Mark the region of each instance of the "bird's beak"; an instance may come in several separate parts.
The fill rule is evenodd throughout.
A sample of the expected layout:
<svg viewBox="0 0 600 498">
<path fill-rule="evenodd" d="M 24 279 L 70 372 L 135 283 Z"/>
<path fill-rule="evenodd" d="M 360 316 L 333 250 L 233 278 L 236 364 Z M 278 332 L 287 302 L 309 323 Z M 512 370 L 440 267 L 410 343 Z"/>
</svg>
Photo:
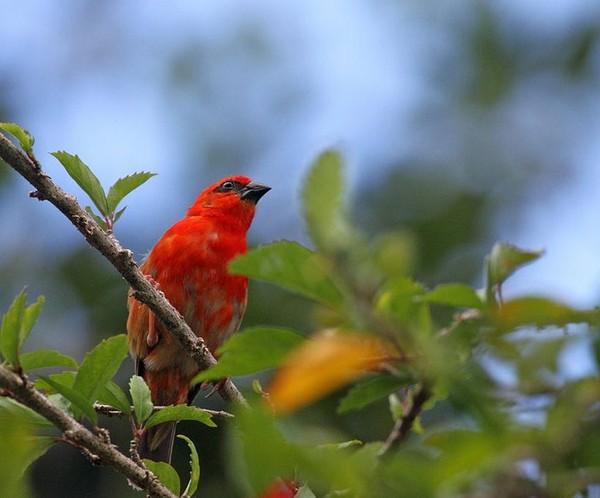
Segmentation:
<svg viewBox="0 0 600 498">
<path fill-rule="evenodd" d="M 255 182 L 251 182 L 243 187 L 241 191 L 241 197 L 242 199 L 256 204 L 261 197 L 269 191 L 271 187 L 261 184 Z"/>
</svg>

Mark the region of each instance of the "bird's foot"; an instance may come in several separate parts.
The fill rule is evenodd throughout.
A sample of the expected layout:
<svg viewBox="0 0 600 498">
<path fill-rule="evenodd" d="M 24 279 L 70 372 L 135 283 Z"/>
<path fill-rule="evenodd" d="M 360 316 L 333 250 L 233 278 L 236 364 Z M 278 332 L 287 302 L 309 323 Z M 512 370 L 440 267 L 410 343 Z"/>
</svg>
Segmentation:
<svg viewBox="0 0 600 498">
<path fill-rule="evenodd" d="M 155 289 L 160 290 L 160 283 L 153 278 L 150 274 L 144 274 L 144 276 L 147 280 Z"/>
</svg>

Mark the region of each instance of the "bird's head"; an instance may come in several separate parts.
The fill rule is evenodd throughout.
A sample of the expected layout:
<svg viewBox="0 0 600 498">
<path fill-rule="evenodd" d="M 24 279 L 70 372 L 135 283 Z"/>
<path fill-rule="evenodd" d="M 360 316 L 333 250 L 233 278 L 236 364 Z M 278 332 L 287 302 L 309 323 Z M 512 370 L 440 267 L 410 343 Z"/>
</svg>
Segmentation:
<svg viewBox="0 0 600 498">
<path fill-rule="evenodd" d="M 271 188 L 265 185 L 254 182 L 247 176 L 228 176 L 209 186 L 199 194 L 193 205 L 187 211 L 187 217 L 200 216 L 223 216 L 248 220 L 248 226 L 251 221 L 255 211 L 255 206 L 262 196 L 268 192 Z"/>
</svg>

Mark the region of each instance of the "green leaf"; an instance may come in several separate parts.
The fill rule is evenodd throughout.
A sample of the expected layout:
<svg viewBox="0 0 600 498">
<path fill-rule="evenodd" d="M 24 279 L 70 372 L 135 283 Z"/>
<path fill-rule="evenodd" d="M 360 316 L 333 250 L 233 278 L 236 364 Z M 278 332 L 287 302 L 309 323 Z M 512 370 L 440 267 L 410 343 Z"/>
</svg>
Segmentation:
<svg viewBox="0 0 600 498">
<path fill-rule="evenodd" d="M 24 129 L 18 125 L 14 123 L 0 123 L 0 129 L 2 129 L 14 136 L 18 140 L 21 147 L 24 151 L 28 153 L 32 152 L 32 150 L 35 140 L 28 130 Z"/>
<path fill-rule="evenodd" d="M 131 411 L 131 405 L 121 387 L 112 381 L 108 381 L 99 394 L 98 401 L 101 403 L 107 404 L 119 410 L 123 413 L 128 415 Z"/>
<path fill-rule="evenodd" d="M 188 483 L 183 493 L 183 496 L 193 496 L 197 490 L 200 476 L 200 470 L 198 453 L 194 444 L 189 438 L 183 435 L 178 435 L 177 437 L 184 440 L 187 443 L 190 450 L 190 478 Z"/>
<path fill-rule="evenodd" d="M 459 283 L 449 283 L 447 284 L 441 284 L 437 286 L 431 291 L 424 295 L 421 299 L 427 302 L 459 307 L 482 309 L 484 305 L 476 290 L 465 284 Z"/>
<path fill-rule="evenodd" d="M 31 425 L 37 428 L 45 428 L 54 427 L 53 424 L 41 415 L 27 407 L 9 398 L 4 397 L 0 397 L 0 426 L 4 426 L 10 418 L 16 418 L 23 422 Z"/>
<path fill-rule="evenodd" d="M 326 490 L 347 490 L 346 495 L 359 497 L 386 496 L 380 493 L 372 492 L 378 481 L 371 471 L 379 465 L 374 457 L 369 463 L 355 459 L 354 455 L 363 449 L 354 449 L 342 450 L 340 446 L 328 444 L 315 447 L 310 441 L 315 442 L 313 428 L 305 426 L 285 424 L 285 434 L 292 434 L 295 441 L 302 441 L 297 445 L 286 440 L 280 426 L 264 403 L 257 403 L 249 410 L 241 410 L 236 413 L 236 426 L 240 432 L 240 437 L 233 443 L 237 445 L 235 458 L 243 457 L 243 462 L 235 468 L 240 470 L 239 477 L 249 484 L 251 490 L 246 495 L 255 496 L 265 493 L 266 488 L 272 490 L 274 482 L 278 480 L 287 487 L 297 476 L 318 487 L 318 496 L 329 496 Z M 321 440 L 324 436 L 331 441 L 329 434 L 322 433 L 318 436 Z M 350 447 L 356 443 L 349 443 Z"/>
<path fill-rule="evenodd" d="M 488 466 L 489 462 L 493 462 L 506 451 L 506 444 L 502 437 L 502 432 L 482 431 L 454 429 L 453 430 L 441 431 L 433 433 L 426 438 L 427 444 L 440 449 L 442 453 L 436 461 L 436 471 L 443 478 L 449 480 L 461 474 L 480 470 Z M 513 444 L 517 443 L 518 439 L 514 440 Z"/>
<path fill-rule="evenodd" d="M 5 497 L 13 497 L 24 498 L 32 496 L 29 489 L 28 483 L 28 479 L 23 479 L 23 471 L 31 461 L 36 451 L 33 442 L 34 428 L 23 420 L 15 416 L 7 416 L 0 425 L 0 496 Z"/>
<path fill-rule="evenodd" d="M 129 384 L 130 388 L 130 394 L 133 402 L 134 410 L 138 423 L 144 423 L 152 413 L 153 408 L 153 404 L 151 400 L 151 393 L 149 388 L 142 377 L 135 375 L 133 375 L 130 380 Z"/>
<path fill-rule="evenodd" d="M 363 446 L 363 441 L 356 439 L 352 440 L 346 441 L 339 443 L 329 443 L 323 444 L 318 446 L 318 448 L 338 450 L 343 450 L 349 448 Z"/>
<path fill-rule="evenodd" d="M 48 400 L 60 409 L 64 411 L 69 413 L 73 413 L 74 409 L 71 403 L 63 396 L 57 392 L 48 395 Z M 80 415 L 78 413 L 78 418 Z M 48 387 L 51 389 L 53 388 Z"/>
<path fill-rule="evenodd" d="M 51 436 L 33 436 L 28 439 L 27 443 L 30 447 L 30 453 L 28 457 L 23 466 L 22 473 L 24 473 L 30 465 L 45 454 L 56 442 L 56 438 Z"/>
<path fill-rule="evenodd" d="M 107 383 L 116 373 L 122 362 L 128 354 L 128 341 L 126 335 L 120 334 L 109 338 L 103 341 L 90 352 L 85 357 L 77 373 L 73 386 L 74 390 L 79 393 L 92 403 L 95 402 L 99 394 Z"/>
<path fill-rule="evenodd" d="M 152 460 L 144 459 L 143 462 L 154 475 L 173 493 L 178 496 L 180 495 L 180 489 L 181 485 L 179 477 L 176 470 L 170 465 L 164 462 L 156 462 Z"/>
<path fill-rule="evenodd" d="M 90 206 L 85 206 L 85 210 L 96 222 L 102 229 L 103 231 L 107 232 L 108 229 L 107 224 L 105 220 L 94 213 Z"/>
<path fill-rule="evenodd" d="M 200 410 L 193 406 L 181 405 L 176 405 L 172 406 L 168 406 L 154 413 L 149 417 L 144 425 L 146 428 L 150 428 L 158 424 L 165 422 L 187 420 L 200 422 L 210 427 L 216 427 L 216 424 L 212 420 L 212 415 L 206 412 Z"/>
<path fill-rule="evenodd" d="M 280 477 L 284 479 L 295 475 L 298 470 L 298 454 L 295 447 L 284 438 L 272 415 L 262 405 L 256 405 L 250 410 L 237 411 L 236 416 L 236 426 L 240 431 L 239 441 L 241 445 L 237 453 L 243 457 L 244 465 L 240 467 L 246 474 L 241 477 L 248 482 L 254 492 L 249 495 L 256 496 L 270 485 L 275 478 Z"/>
<path fill-rule="evenodd" d="M 389 408 L 393 421 L 396 422 L 402 417 L 404 416 L 405 412 L 405 408 L 404 404 L 400 398 L 396 393 L 391 393 L 388 397 Z"/>
<path fill-rule="evenodd" d="M 348 246 L 352 238 L 352 230 L 342 208 L 344 184 L 342 160 L 338 152 L 330 150 L 321 154 L 312 166 L 303 188 L 302 194 L 304 214 L 309 234 L 317 247 L 326 252 L 334 251 Z"/>
<path fill-rule="evenodd" d="M 119 179 L 110 188 L 107 195 L 107 201 L 108 213 L 112 214 L 115 213 L 117 207 L 124 197 L 147 181 L 151 177 L 156 175 L 155 173 L 143 172 L 138 172 Z"/>
<path fill-rule="evenodd" d="M 425 293 L 423 286 L 419 283 L 407 277 L 393 279 L 388 282 L 380 289 L 376 304 L 376 310 L 399 323 L 402 327 L 397 327 L 397 331 L 401 340 L 406 340 L 405 334 L 408 326 L 418 331 L 418 336 L 423 339 L 431 330 L 432 326 L 428 303 L 424 302 L 423 297 Z"/>
<path fill-rule="evenodd" d="M 97 415 L 94 409 L 93 404 L 86 396 L 72 387 L 60 383 L 49 377 L 45 377 L 41 376 L 45 383 L 49 384 L 55 391 L 59 393 L 71 403 L 72 407 L 76 409 L 74 413 L 75 418 L 79 418 L 78 410 L 86 416 L 92 423 L 95 427 L 97 424 Z"/>
<path fill-rule="evenodd" d="M 415 265 L 417 254 L 415 235 L 409 231 L 401 231 L 387 232 L 376 238 L 371 244 L 375 263 L 378 270 L 388 277 L 402 277 L 410 274 Z"/>
<path fill-rule="evenodd" d="M 345 413 L 354 410 L 359 410 L 381 399 L 386 397 L 404 387 L 410 382 L 410 379 L 387 375 L 378 375 L 359 383 L 349 390 L 347 395 L 340 401 L 337 410 L 338 413 Z"/>
<path fill-rule="evenodd" d="M 27 307 L 24 312 L 22 321 L 20 326 L 19 337 L 19 344 L 21 345 L 27 337 L 31 331 L 37 320 L 41 311 L 44 301 L 44 296 L 39 296 L 36 302 Z"/>
<path fill-rule="evenodd" d="M 114 215 L 113 223 L 116 223 L 120 218 L 126 209 L 126 206 L 125 206 Z"/>
<path fill-rule="evenodd" d="M 297 333 L 288 329 L 272 327 L 255 327 L 231 336 L 217 351 L 220 357 L 217 364 L 202 372 L 192 381 L 194 384 L 203 381 L 245 375 L 276 367 L 294 348 L 304 341 L 304 337 Z"/>
<path fill-rule="evenodd" d="M 316 496 L 313 492 L 308 486 L 307 484 L 303 484 L 298 490 L 294 498 L 316 498 Z"/>
<path fill-rule="evenodd" d="M 487 261 L 488 267 L 488 275 L 491 281 L 487 285 L 497 285 L 501 284 L 518 269 L 538 259 L 544 254 L 544 250 L 537 250 L 529 251 L 520 249 L 513 245 L 506 243 L 496 243 L 492 249 Z"/>
<path fill-rule="evenodd" d="M 261 246 L 238 257 L 229 264 L 229 270 L 235 274 L 242 274 L 254 278 L 276 284 L 297 293 L 315 300 L 331 307 L 338 307 L 344 302 L 344 294 L 339 284 L 334 279 L 334 274 L 327 260 L 320 255 L 295 242 L 285 241 L 278 241 L 270 244 Z"/>
<path fill-rule="evenodd" d="M 55 381 L 66 386 L 73 387 L 75 379 L 76 373 L 75 371 L 63 371 L 63 372 L 55 374 L 48 376 Z M 36 389 L 45 390 L 49 393 L 55 392 L 52 386 L 46 383 L 42 377 L 38 377 L 35 382 Z"/>
<path fill-rule="evenodd" d="M 0 331 L 0 352 L 12 365 L 19 365 L 20 333 L 21 325 L 23 321 L 23 317 L 25 312 L 26 294 L 25 288 L 16 297 L 6 313 L 4 314 Z"/>
<path fill-rule="evenodd" d="M 19 357 L 21 346 L 35 324 L 40 313 L 44 300 L 43 296 L 39 296 L 37 302 L 26 308 L 26 303 L 27 295 L 25 289 L 17 296 L 4 316 L 0 330 L 0 352 L 8 361 L 14 365 L 19 365 L 20 360 Z"/>
<path fill-rule="evenodd" d="M 497 309 L 494 317 L 498 325 L 505 330 L 511 330 L 519 326 L 534 325 L 538 327 L 553 326 L 563 326 L 572 323 L 583 323 L 598 324 L 600 310 L 596 309 L 592 310 L 578 310 L 556 301 L 541 297 L 523 297 L 506 302 L 501 307 Z"/>
<path fill-rule="evenodd" d="M 264 391 L 262 385 L 259 379 L 253 379 L 251 384 L 252 388 L 252 392 L 263 395 Z M 600 356 L 600 351 L 598 353 Z M 600 346 L 598 349 L 600 350 Z"/>
<path fill-rule="evenodd" d="M 49 367 L 60 366 L 72 367 L 77 370 L 78 366 L 76 360 L 55 350 L 49 350 L 44 349 L 22 354 L 20 358 L 20 364 L 25 371 Z"/>
<path fill-rule="evenodd" d="M 73 179 L 88 195 L 101 214 L 105 216 L 109 214 L 107 199 L 103 188 L 100 182 L 88 166 L 76 155 L 72 155 L 63 151 L 58 151 L 50 154 L 59 160 Z"/>
</svg>

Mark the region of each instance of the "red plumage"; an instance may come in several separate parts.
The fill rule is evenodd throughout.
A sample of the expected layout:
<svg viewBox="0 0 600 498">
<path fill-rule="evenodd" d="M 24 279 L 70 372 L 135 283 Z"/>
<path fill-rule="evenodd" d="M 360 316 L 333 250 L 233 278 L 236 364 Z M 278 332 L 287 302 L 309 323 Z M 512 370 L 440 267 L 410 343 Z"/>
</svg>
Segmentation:
<svg viewBox="0 0 600 498">
<path fill-rule="evenodd" d="M 230 275 L 226 267 L 231 259 L 247 250 L 246 235 L 254 216 L 256 203 L 271 188 L 254 182 L 246 176 L 231 176 L 223 179 L 203 190 L 187 212 L 186 217 L 177 222 L 166 231 L 140 266 L 140 270 L 149 277 L 184 318 L 194 333 L 203 339 L 213 354 L 227 337 L 237 330 L 244 314 L 247 300 L 247 277 Z M 129 295 L 128 302 L 129 314 L 127 325 L 130 351 L 135 360 L 137 373 L 143 377 L 150 388 L 154 406 L 190 403 L 197 390 L 190 388 L 190 382 L 199 371 L 197 365 L 182 349 L 179 343 L 146 306 Z M 165 423 L 150 429 L 143 434 L 139 446 L 140 456 L 156 460 L 170 461 L 176 423 Z"/>
</svg>

